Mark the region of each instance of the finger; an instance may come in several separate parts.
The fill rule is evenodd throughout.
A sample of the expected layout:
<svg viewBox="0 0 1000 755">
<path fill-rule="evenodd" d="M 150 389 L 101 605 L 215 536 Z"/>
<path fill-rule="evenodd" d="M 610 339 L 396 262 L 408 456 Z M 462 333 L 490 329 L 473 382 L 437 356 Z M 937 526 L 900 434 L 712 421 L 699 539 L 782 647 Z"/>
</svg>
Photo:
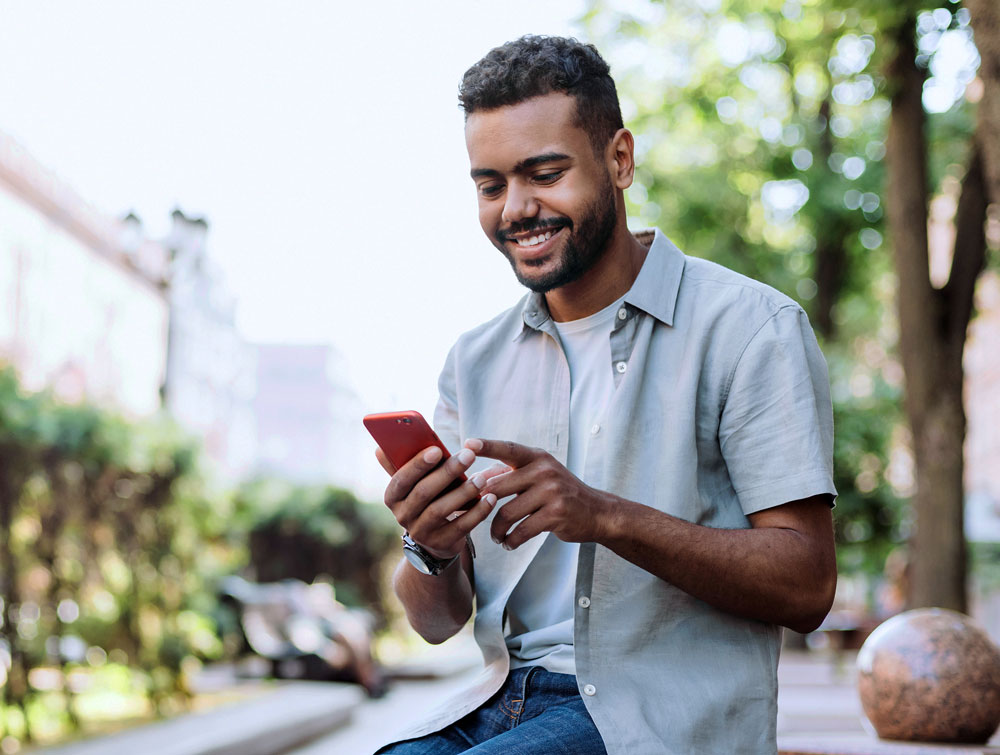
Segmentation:
<svg viewBox="0 0 1000 755">
<path fill-rule="evenodd" d="M 479 456 L 498 460 L 506 463 L 514 468 L 525 466 L 544 452 L 539 449 L 526 446 L 510 441 L 505 441 L 481 439 L 470 439 L 466 441 L 466 446 L 475 452 Z"/>
<path fill-rule="evenodd" d="M 543 533 L 552 529 L 552 524 L 546 516 L 545 511 L 540 511 L 522 520 L 499 544 L 506 550 L 514 550 L 529 540 Z"/>
<path fill-rule="evenodd" d="M 429 551 L 440 556 L 449 556 L 461 551 L 464 542 L 467 535 L 487 518 L 498 501 L 494 495 L 487 495 L 482 498 L 471 508 L 455 519 L 425 532 L 420 525 L 410 530 L 410 536 Z"/>
<path fill-rule="evenodd" d="M 380 447 L 376 446 L 375 453 L 377 459 L 379 463 L 390 476 L 394 475 L 397 471 L 394 465 L 389 461 L 384 452 Z"/>
<path fill-rule="evenodd" d="M 512 527 L 522 520 L 534 514 L 541 506 L 532 492 L 529 491 L 506 502 L 498 511 L 491 525 L 491 537 L 495 543 L 501 544 L 507 536 Z M 487 492 L 496 495 L 494 491 Z M 498 495 L 498 499 L 502 498 Z"/>
<path fill-rule="evenodd" d="M 477 502 L 482 498 L 483 494 L 479 488 L 484 482 L 478 479 L 480 475 L 476 475 L 456 488 L 438 497 L 426 506 L 419 516 L 422 520 L 426 516 L 429 522 L 436 520 L 446 520 L 450 521 L 462 515 Z"/>
<path fill-rule="evenodd" d="M 393 474 L 385 492 L 385 504 L 391 508 L 407 497 L 415 485 L 436 467 L 440 464 L 443 453 L 439 448 L 432 446 L 417 454 Z"/>
<path fill-rule="evenodd" d="M 516 469 L 496 474 L 485 480 L 482 489 L 483 493 L 490 492 L 496 494 L 500 500 L 512 495 L 518 495 L 528 490 L 536 476 L 529 469 Z"/>
<path fill-rule="evenodd" d="M 464 448 L 456 454 L 448 458 L 445 462 L 429 473 L 414 486 L 411 496 L 415 500 L 425 504 L 448 495 L 450 500 L 457 500 L 455 508 L 469 501 L 479 498 L 478 486 L 471 490 L 464 488 L 469 495 L 450 498 L 453 494 L 463 489 L 467 482 L 461 479 L 470 466 L 475 462 L 475 454 L 470 450 Z M 448 489 L 457 484 L 455 491 Z"/>
<path fill-rule="evenodd" d="M 494 480 L 498 477 L 512 471 L 511 467 L 502 463 L 495 463 L 486 469 L 479 472 L 472 478 L 477 488 L 482 489 L 486 487 L 488 483 Z"/>
<path fill-rule="evenodd" d="M 480 499 L 472 508 L 467 511 L 455 523 L 458 527 L 458 531 L 463 538 L 470 533 L 487 518 L 495 506 L 498 500 L 495 495 L 487 494 Z"/>
</svg>

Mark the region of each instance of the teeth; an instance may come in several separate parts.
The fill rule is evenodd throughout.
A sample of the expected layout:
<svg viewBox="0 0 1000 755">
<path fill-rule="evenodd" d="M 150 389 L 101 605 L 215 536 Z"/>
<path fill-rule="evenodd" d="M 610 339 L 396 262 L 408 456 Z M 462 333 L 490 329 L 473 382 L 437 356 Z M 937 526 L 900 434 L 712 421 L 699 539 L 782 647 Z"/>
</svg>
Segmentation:
<svg viewBox="0 0 1000 755">
<path fill-rule="evenodd" d="M 529 247 L 537 245 L 545 241 L 550 239 L 552 235 L 552 231 L 546 231 L 544 234 L 533 236 L 526 239 L 517 239 L 518 245 L 522 247 Z"/>
</svg>

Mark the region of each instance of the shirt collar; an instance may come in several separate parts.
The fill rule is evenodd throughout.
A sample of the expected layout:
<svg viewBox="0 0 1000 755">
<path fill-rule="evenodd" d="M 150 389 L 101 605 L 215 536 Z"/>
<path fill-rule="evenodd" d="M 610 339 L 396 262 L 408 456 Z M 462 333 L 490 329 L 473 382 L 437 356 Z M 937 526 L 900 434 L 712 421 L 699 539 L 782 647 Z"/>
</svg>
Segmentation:
<svg viewBox="0 0 1000 755">
<path fill-rule="evenodd" d="M 637 276 L 625 298 L 626 303 L 655 317 L 668 325 L 672 325 L 676 302 L 684 266 L 684 254 L 658 229 L 635 232 L 635 237 L 650 249 Z M 515 340 L 522 337 L 528 329 L 541 330 L 550 317 L 543 293 L 532 292 L 525 298 L 521 313 L 523 324 L 515 336 Z"/>
<path fill-rule="evenodd" d="M 678 294 L 685 264 L 684 254 L 658 229 L 651 233 L 646 231 L 635 234 L 643 244 L 652 234 L 652 241 L 649 245 L 649 251 L 641 269 L 625 299 L 626 303 L 655 317 L 668 326 L 672 326 Z"/>
</svg>

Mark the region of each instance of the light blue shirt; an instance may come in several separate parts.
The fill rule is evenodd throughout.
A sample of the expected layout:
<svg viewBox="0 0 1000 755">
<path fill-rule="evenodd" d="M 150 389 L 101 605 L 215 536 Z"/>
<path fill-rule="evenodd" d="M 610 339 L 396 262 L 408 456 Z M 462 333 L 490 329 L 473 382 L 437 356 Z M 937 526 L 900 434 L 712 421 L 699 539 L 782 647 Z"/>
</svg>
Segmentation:
<svg viewBox="0 0 1000 755">
<path fill-rule="evenodd" d="M 607 491 L 706 527 L 748 528 L 748 514 L 809 496 L 836 493 L 832 479 L 832 414 L 826 365 L 802 308 L 771 288 L 709 262 L 683 255 L 660 231 L 638 235 L 651 249 L 610 332 L 610 362 L 615 388 L 605 421 L 589 442 L 600 444 Z M 578 688 L 610 754 L 775 753 L 777 666 L 781 633 L 779 626 L 736 617 L 714 608 L 592 542 L 580 546 L 575 589 L 574 640 Z M 450 352 L 439 382 L 440 398 L 435 417 L 436 430 L 446 445 L 457 449 L 466 437 L 501 439 L 543 448 L 565 464 L 569 434 L 570 376 L 554 325 L 541 295 L 529 294 L 520 304 L 461 337 Z M 475 529 L 475 635 L 486 665 L 475 687 L 441 706 L 440 713 L 406 738 L 440 729 L 478 707 L 500 688 L 510 668 L 503 627 L 508 599 L 543 541 L 539 536 L 510 553 L 491 541 L 488 521 Z M 492 462 L 477 459 L 474 472 Z"/>
</svg>

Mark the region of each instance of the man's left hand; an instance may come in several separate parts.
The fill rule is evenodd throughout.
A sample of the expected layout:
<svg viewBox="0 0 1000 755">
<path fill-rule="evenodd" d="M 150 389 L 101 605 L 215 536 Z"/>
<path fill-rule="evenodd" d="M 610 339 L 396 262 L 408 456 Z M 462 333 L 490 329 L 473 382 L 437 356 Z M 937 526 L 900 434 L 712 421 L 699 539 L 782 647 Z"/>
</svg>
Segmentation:
<svg viewBox="0 0 1000 755">
<path fill-rule="evenodd" d="M 472 439 L 465 444 L 479 456 L 499 460 L 511 467 L 511 471 L 491 478 L 480 494 L 494 493 L 498 499 L 515 496 L 498 510 L 492 523 L 491 534 L 493 540 L 508 550 L 513 550 L 542 532 L 550 531 L 560 539 L 567 542 L 597 541 L 603 514 L 609 510 L 606 494 L 586 485 L 550 454 L 542 450 L 507 441 Z"/>
</svg>

